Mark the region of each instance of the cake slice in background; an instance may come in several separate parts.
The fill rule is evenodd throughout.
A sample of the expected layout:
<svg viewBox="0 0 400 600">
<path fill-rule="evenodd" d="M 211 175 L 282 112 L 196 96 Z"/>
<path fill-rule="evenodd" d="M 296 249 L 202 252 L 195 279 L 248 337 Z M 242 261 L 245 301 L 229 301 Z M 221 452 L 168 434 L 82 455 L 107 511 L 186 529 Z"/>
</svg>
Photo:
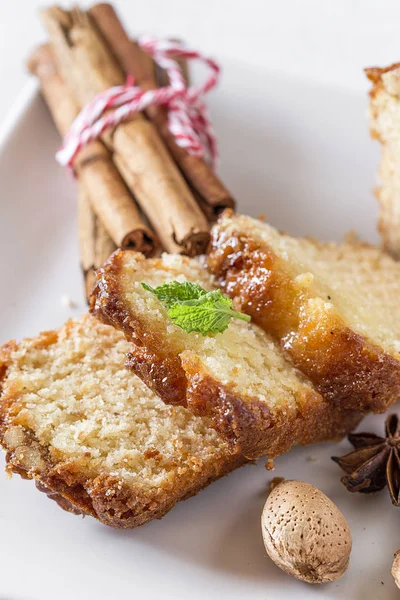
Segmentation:
<svg viewBox="0 0 400 600">
<path fill-rule="evenodd" d="M 385 68 L 366 68 L 366 73 L 373 85 L 370 94 L 370 104 L 369 109 L 370 129 L 372 137 L 379 140 L 382 146 L 381 160 L 379 170 L 380 187 L 375 191 L 380 204 L 379 230 L 381 234 L 384 248 L 397 259 L 400 259 L 400 62 Z"/>
<path fill-rule="evenodd" d="M 274 457 L 289 450 L 294 443 L 304 444 L 339 438 L 358 424 L 361 415 L 355 411 L 343 411 L 321 397 L 309 380 L 286 360 L 277 342 L 255 324 L 233 319 L 224 332 L 205 336 L 194 332 L 188 333 L 173 323 L 166 308 L 153 293 L 142 288 L 143 281 L 153 287 L 172 281 L 197 283 L 207 290 L 213 289 L 213 280 L 207 270 L 198 260 L 176 255 L 164 255 L 160 258 L 146 260 L 141 254 L 126 250 L 115 252 L 99 272 L 91 303 L 92 313 L 105 322 L 123 330 L 132 347 L 128 363 L 132 370 L 167 403 L 186 406 L 196 414 L 210 416 L 213 425 L 229 444 L 231 451 L 253 459 L 265 454 Z"/>
<path fill-rule="evenodd" d="M 7 470 L 36 481 L 37 486 L 68 511 L 92 516 L 113 527 L 132 528 L 164 515 L 179 501 L 195 494 L 210 483 L 246 461 L 239 455 L 230 456 L 227 445 L 210 425 L 208 418 L 196 417 L 185 408 L 167 406 L 124 366 L 129 345 L 121 332 L 102 324 L 89 315 L 77 320 L 70 320 L 59 330 L 46 332 L 20 343 L 12 342 L 0 349 L 0 441 L 7 454 Z"/>
<path fill-rule="evenodd" d="M 337 406 L 381 412 L 400 398 L 400 264 L 379 249 L 351 238 L 340 244 L 319 242 L 309 239 L 295 238 L 279 232 L 270 225 L 243 215 L 235 215 L 227 211 L 213 228 L 208 263 L 209 268 L 226 294 L 237 301 L 239 308 L 275 338 L 295 366 L 311 379 L 324 398 Z"/>
</svg>

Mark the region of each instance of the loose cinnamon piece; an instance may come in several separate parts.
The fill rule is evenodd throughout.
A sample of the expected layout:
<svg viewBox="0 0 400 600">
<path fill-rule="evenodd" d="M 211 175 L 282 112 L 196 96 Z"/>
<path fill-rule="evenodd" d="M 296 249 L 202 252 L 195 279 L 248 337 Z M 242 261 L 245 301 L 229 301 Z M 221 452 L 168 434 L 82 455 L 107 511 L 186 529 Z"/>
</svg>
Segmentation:
<svg viewBox="0 0 400 600">
<path fill-rule="evenodd" d="M 194 250 L 204 252 L 209 240 L 209 227 L 206 219 L 160 138 L 154 126 L 138 113 L 129 121 L 117 126 L 114 131 L 108 131 L 101 137 L 126 166 L 129 171 L 128 185 L 159 236 L 164 247 L 171 252 L 181 252 L 191 254 Z M 68 12 L 55 7 L 42 11 L 43 20 L 51 39 L 58 64 L 68 85 L 75 93 L 81 105 L 85 105 L 96 95 L 115 85 L 122 85 L 125 81 L 125 76 L 113 57 L 89 15 L 77 9 Z"/>
<path fill-rule="evenodd" d="M 116 247 L 106 231 L 102 223 L 92 210 L 88 197 L 84 188 L 80 185 L 78 196 L 78 220 L 79 242 L 81 262 L 81 266 L 85 281 L 85 289 L 87 301 L 89 300 L 95 281 L 95 273 L 96 269 L 100 268 L 116 248 Z"/>
<path fill-rule="evenodd" d="M 183 148 L 177 145 L 174 136 L 169 132 L 167 114 L 164 108 L 155 106 L 149 106 L 146 113 L 156 126 L 168 148 L 187 180 L 196 192 L 201 203 L 202 208 L 210 220 L 215 220 L 222 210 L 235 207 L 235 201 L 224 185 L 210 167 L 202 158 L 191 155 Z M 90 13 L 117 60 L 126 74 L 133 74 L 139 86 L 147 90 L 152 90 L 158 87 L 152 61 L 141 49 L 136 43 L 129 39 L 113 7 L 109 4 L 97 4 L 90 9 Z"/>
<path fill-rule="evenodd" d="M 91 205 L 96 214 L 101 220 L 115 244 L 124 248 L 128 247 L 141 252 L 147 256 L 152 256 L 158 249 L 158 243 L 155 236 L 144 223 L 130 193 L 113 163 L 109 152 L 101 142 L 95 140 L 82 149 L 74 163 L 75 170 L 80 183 L 84 186 Z M 44 44 L 32 53 L 27 62 L 28 70 L 39 78 L 43 94 L 59 131 L 62 136 L 68 131 L 73 121 L 79 112 L 79 107 L 70 91 L 57 71 L 54 55 L 49 44 Z"/>
</svg>

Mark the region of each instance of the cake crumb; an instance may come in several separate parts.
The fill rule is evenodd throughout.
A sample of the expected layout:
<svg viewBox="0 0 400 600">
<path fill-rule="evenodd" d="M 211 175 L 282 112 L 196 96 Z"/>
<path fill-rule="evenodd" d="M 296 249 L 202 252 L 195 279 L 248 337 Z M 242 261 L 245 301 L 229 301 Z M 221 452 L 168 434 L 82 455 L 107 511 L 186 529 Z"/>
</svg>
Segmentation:
<svg viewBox="0 0 400 600">
<path fill-rule="evenodd" d="M 265 465 L 265 467 L 268 471 L 273 470 L 275 469 L 275 465 L 274 460 L 270 459 L 268 459 Z"/>
</svg>

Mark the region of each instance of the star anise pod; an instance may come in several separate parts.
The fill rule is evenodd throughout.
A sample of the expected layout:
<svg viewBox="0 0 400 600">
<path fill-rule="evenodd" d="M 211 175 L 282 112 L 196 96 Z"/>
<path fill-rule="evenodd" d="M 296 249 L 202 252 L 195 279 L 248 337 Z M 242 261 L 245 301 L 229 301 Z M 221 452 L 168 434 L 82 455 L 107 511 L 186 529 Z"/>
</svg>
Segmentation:
<svg viewBox="0 0 400 600">
<path fill-rule="evenodd" d="M 385 437 L 380 437 L 372 433 L 363 433 L 351 434 L 347 437 L 356 450 L 342 457 L 331 457 L 347 473 L 340 479 L 350 492 L 372 493 L 383 489 L 387 484 L 392 502 L 395 506 L 400 506 L 400 426 L 397 414 L 392 414 L 385 420 Z"/>
</svg>

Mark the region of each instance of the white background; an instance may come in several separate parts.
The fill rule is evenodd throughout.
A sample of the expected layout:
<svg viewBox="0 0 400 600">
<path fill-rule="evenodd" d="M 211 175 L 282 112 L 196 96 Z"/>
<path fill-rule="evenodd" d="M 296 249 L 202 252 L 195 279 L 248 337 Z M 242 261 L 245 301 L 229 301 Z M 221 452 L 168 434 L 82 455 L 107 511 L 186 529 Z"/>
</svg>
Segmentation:
<svg viewBox="0 0 400 600">
<path fill-rule="evenodd" d="M 399 26 L 400 22 L 400 3 L 393 0 L 149 0 L 114 0 L 131 34 L 146 32 L 185 38 L 193 45 L 219 58 L 223 66 L 225 56 L 247 63 L 249 59 L 272 70 L 359 90 L 368 88 L 362 70 L 364 66 L 381 65 L 400 60 Z M 1 79 L 0 114 L 4 114 L 11 106 L 27 78 L 24 68 L 24 61 L 30 49 L 45 38 L 38 16 L 39 7 L 46 4 L 46 0 L 0 0 L 0 75 Z"/>
<path fill-rule="evenodd" d="M 82 599 L 197 600 L 227 598 L 234 600 L 395 600 L 399 595 L 390 574 L 393 552 L 400 547 L 399 509 L 392 507 L 386 491 L 371 497 L 349 494 L 339 482 L 340 472 L 329 456 L 347 453 L 350 444 L 344 442 L 295 450 L 277 459 L 275 473 L 266 473 L 262 459 L 257 467 L 247 466 L 176 507 L 160 522 L 153 522 L 133 532 L 111 531 L 91 519 L 81 520 L 65 513 L 21 478 L 5 479 L 0 461 L 0 600 L 55 600 Z M 340 239 L 345 231 L 354 227 L 365 239 L 376 240 L 377 205 L 372 193 L 380 148 L 370 141 L 365 113 L 369 85 L 361 69 L 400 60 L 400 3 L 339 0 L 298 1 L 122 0 L 116 3 L 131 32 L 183 37 L 193 45 L 218 58 L 225 71 L 219 90 L 210 97 L 210 107 L 221 145 L 221 176 L 239 200 L 239 209 L 253 215 L 267 212 L 272 223 L 292 233 L 312 234 L 321 239 Z M 75 215 L 75 190 L 70 176 L 53 161 L 59 138 L 41 101 L 36 98 L 13 124 L 12 132 L 0 149 L 0 256 L 8 258 L 0 261 L 0 343 L 54 327 L 85 309 L 79 270 Z M 354 542 L 350 568 L 344 579 L 325 586 L 306 586 L 286 576 L 266 558 L 261 539 L 259 521 L 268 481 L 273 475 L 301 479 L 317 485 L 338 505 L 350 523 Z M 0 0 L 0 116 L 12 107 L 27 78 L 22 64 L 31 47 L 45 39 L 37 14 L 37 0 Z M 364 424 L 365 430 L 383 431 L 383 417 L 370 416 Z M 64 293 L 78 304 L 72 311 L 59 303 Z"/>
</svg>

